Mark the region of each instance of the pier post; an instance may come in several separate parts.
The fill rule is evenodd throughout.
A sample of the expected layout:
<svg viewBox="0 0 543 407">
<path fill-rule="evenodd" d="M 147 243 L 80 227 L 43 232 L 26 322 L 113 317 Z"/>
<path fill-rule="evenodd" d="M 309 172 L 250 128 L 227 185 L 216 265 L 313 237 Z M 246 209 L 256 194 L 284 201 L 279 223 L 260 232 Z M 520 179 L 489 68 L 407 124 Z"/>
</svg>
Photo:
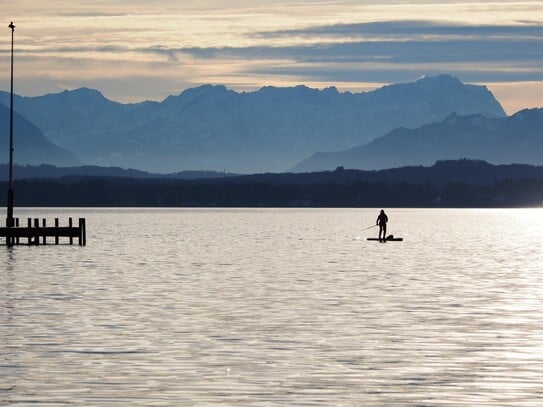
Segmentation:
<svg viewBox="0 0 543 407">
<path fill-rule="evenodd" d="M 14 219 L 13 214 L 14 202 L 13 179 L 13 154 L 14 150 L 13 135 L 14 114 L 13 101 L 14 100 L 13 96 L 14 92 L 13 88 L 14 68 L 14 34 L 15 26 L 12 21 L 9 26 L 11 30 L 11 80 L 10 103 L 9 141 L 9 170 L 7 200 L 7 222 L 6 226 L 10 228 L 14 226 Z M 13 237 L 10 237 L 8 241 L 11 247 L 13 243 Z"/>
<path fill-rule="evenodd" d="M 15 227 L 19 228 L 19 218 L 17 218 L 19 217 L 15 218 Z M 15 244 L 19 245 L 20 243 L 20 238 L 18 235 L 15 239 Z"/>
<path fill-rule="evenodd" d="M 69 224 L 70 230 L 73 226 L 72 217 L 70 217 L 69 220 Z M 69 241 L 70 245 L 73 245 L 73 238 L 70 234 Z"/>
<path fill-rule="evenodd" d="M 27 228 L 30 230 L 32 226 L 31 218 L 27 218 Z M 30 233 L 29 232 L 27 239 L 28 239 L 28 243 L 26 244 L 31 245 L 31 242 L 32 238 Z"/>
<path fill-rule="evenodd" d="M 6 233 L 6 246 L 9 247 L 11 246 L 10 238 L 9 233 Z M 9 224 L 8 218 L 6 218 L 6 229 L 8 228 L 8 224 Z"/>
<path fill-rule="evenodd" d="M 6 218 L 6 228 L 7 232 L 6 233 L 6 245 L 7 247 L 11 247 L 13 245 L 13 241 L 11 236 L 9 234 L 9 220 L 10 219 Z"/>
<path fill-rule="evenodd" d="M 40 230 L 39 224 L 39 220 L 40 219 L 36 218 L 34 220 L 35 233 L 34 240 L 34 244 L 36 245 L 40 245 L 39 236 L 39 228 Z"/>
<path fill-rule="evenodd" d="M 58 235 L 59 219 L 57 218 L 54 219 L 55 225 L 55 245 L 58 245 L 59 243 L 59 233 Z"/>
<path fill-rule="evenodd" d="M 82 246 L 86 245 L 86 223 L 85 218 L 79 218 L 79 245 Z"/>
<path fill-rule="evenodd" d="M 42 226 L 45 230 L 46 226 L 46 220 L 44 217 L 42 220 Z M 44 231 L 43 236 L 43 244 L 46 245 L 46 234 Z"/>
</svg>

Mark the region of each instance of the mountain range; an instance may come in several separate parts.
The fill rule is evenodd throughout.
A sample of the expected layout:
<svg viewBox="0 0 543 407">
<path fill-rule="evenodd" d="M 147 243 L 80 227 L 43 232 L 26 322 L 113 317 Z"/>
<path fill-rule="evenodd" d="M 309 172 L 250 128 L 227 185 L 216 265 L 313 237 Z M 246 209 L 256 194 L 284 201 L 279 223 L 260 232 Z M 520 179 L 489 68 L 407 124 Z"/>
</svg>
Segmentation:
<svg viewBox="0 0 543 407">
<path fill-rule="evenodd" d="M 330 153 L 316 153 L 292 169 L 297 172 L 306 172 L 333 169 L 339 166 L 356 169 L 378 169 L 417 165 L 429 165 L 438 160 L 467 158 L 487 160 L 495 164 L 522 163 L 538 165 L 543 163 L 543 139 L 541 131 L 543 127 L 543 109 L 525 109 L 509 117 L 486 117 L 480 114 L 465 116 L 454 114 L 442 121 L 425 125 L 415 129 L 399 128 L 362 146 L 340 152 Z"/>
<path fill-rule="evenodd" d="M 340 92 L 332 87 L 321 90 L 300 86 L 289 88 L 265 87 L 257 91 L 239 93 L 220 86 L 206 85 L 190 89 L 159 102 L 124 104 L 108 100 L 98 91 L 85 88 L 37 97 L 15 97 L 15 110 L 38 127 L 51 142 L 74 153 L 81 162 L 92 165 L 115 166 L 157 172 L 174 172 L 182 170 L 213 170 L 246 173 L 287 170 L 317 151 L 330 152 L 350 149 L 367 143 L 399 127 L 414 129 L 429 123 L 440 122 L 454 113 L 460 116 L 478 114 L 485 118 L 499 119 L 505 116 L 505 112 L 492 94 L 483 86 L 467 85 L 450 75 L 423 78 L 415 82 L 385 86 L 374 91 L 361 93 Z M 0 103 L 8 104 L 9 94 L 1 92 Z M 27 163 L 20 155 L 16 155 L 16 162 Z"/>
<path fill-rule="evenodd" d="M 151 173 L 134 169 L 125 169 L 118 167 L 84 166 L 58 166 L 45 164 L 35 165 L 19 165 L 15 164 L 13 167 L 13 175 L 15 179 L 40 179 L 45 178 L 50 179 L 66 177 L 106 177 L 142 179 L 185 179 L 183 180 L 224 178 L 237 176 L 236 174 L 210 171 L 184 171 L 166 174 L 162 173 Z M 0 181 L 4 181 L 8 179 L 8 168 L 7 164 L 0 164 Z"/>
<path fill-rule="evenodd" d="M 73 166 L 81 164 L 73 153 L 50 142 L 36 125 L 27 120 L 16 112 L 14 112 L 13 119 L 14 143 L 14 161 L 29 164 L 41 164 L 45 163 L 54 164 L 62 166 Z M 8 108 L 0 103 L 0 151 L 3 162 L 8 162 L 9 158 L 9 141 L 10 113 Z"/>
</svg>

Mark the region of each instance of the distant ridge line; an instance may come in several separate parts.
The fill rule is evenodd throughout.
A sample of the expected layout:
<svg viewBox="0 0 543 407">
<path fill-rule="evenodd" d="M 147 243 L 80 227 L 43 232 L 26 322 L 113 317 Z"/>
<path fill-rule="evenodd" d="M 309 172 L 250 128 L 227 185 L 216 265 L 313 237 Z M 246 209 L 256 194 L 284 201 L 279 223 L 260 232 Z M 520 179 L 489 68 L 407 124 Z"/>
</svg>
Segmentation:
<svg viewBox="0 0 543 407">
<path fill-rule="evenodd" d="M 159 179 L 163 178 L 172 179 L 200 179 L 204 178 L 208 179 L 230 177 L 238 176 L 238 174 L 214 171 L 194 170 L 189 170 L 163 174 L 144 171 L 130 168 L 128 169 L 117 167 L 88 165 L 68 167 L 59 167 L 47 164 L 40 165 L 14 165 L 14 175 L 15 179 L 37 179 L 58 178 L 70 176 L 99 177 L 114 177 L 125 178 L 148 179 Z M 7 164 L 0 164 L 0 181 L 4 181 L 6 177 Z"/>
<path fill-rule="evenodd" d="M 118 167 L 85 166 L 67 167 L 58 167 L 51 165 L 27 166 L 15 165 L 14 169 L 15 179 L 47 179 L 87 177 L 98 178 L 120 178 L 148 180 L 159 180 L 163 179 L 200 182 L 216 182 L 227 179 L 229 183 L 248 183 L 253 182 L 275 184 L 292 184 L 299 185 L 332 182 L 342 184 L 356 182 L 385 182 L 389 183 L 402 182 L 417 184 L 429 183 L 442 184 L 448 182 L 460 182 L 475 185 L 485 185 L 502 179 L 543 178 L 543 166 L 538 166 L 526 164 L 504 164 L 494 165 L 483 160 L 465 159 L 457 160 L 439 160 L 430 166 L 416 165 L 377 170 L 362 170 L 339 167 L 331 171 L 318 171 L 299 173 L 286 172 L 282 173 L 268 173 L 240 174 L 210 171 L 184 171 L 166 174 L 160 174 L 132 169 L 125 169 Z M 6 181 L 6 164 L 0 164 L 0 181 Z"/>
</svg>

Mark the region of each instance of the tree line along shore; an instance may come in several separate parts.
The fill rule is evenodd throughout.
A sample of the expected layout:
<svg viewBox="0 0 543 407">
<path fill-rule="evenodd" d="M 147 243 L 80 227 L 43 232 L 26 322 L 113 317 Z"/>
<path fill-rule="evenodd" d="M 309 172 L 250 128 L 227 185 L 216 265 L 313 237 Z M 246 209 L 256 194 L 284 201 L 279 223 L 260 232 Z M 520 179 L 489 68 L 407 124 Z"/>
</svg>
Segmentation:
<svg viewBox="0 0 543 407">
<path fill-rule="evenodd" d="M 34 178 L 15 180 L 15 206 L 72 207 L 307 207 L 531 207 L 543 205 L 543 167 L 520 165 L 504 165 L 496 166 L 480 161 L 460 160 L 435 163 L 434 167 L 410 167 L 380 171 L 358 171 L 339 168 L 335 171 L 299 174 L 262 174 L 216 178 L 190 179 L 113 177 L 103 176 L 69 176 L 42 179 Z M 5 203 L 7 187 L 6 182 L 0 182 L 0 197 Z"/>
</svg>

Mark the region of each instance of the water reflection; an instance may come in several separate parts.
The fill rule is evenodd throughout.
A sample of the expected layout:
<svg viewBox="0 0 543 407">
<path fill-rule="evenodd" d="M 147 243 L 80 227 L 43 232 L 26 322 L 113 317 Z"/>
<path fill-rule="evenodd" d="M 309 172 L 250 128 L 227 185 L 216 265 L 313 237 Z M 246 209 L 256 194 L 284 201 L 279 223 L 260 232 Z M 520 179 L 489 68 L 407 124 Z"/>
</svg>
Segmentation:
<svg viewBox="0 0 543 407">
<path fill-rule="evenodd" d="M 15 289 L 15 274 L 14 270 L 15 258 L 15 250 L 11 247 L 5 247 L 3 255 L 5 259 L 5 267 L 3 273 L 2 284 L 3 288 L 0 291 L 0 311 L 2 315 L 0 319 L 1 323 L 0 328 L 1 348 L 0 381 L 0 394 L 5 392 L 8 393 L 15 389 L 15 383 L 12 374 L 18 366 L 12 365 L 11 354 L 16 345 L 12 340 L 16 329 L 15 312 L 15 301 L 13 297 Z"/>
<path fill-rule="evenodd" d="M 442 405 L 538 405 L 543 372 L 543 334 L 541 325 L 543 251 L 538 243 L 543 237 L 543 210 L 388 210 L 390 232 L 407 239 L 402 243 L 381 244 L 367 241 L 360 228 L 375 220 L 375 210 L 99 210 L 88 210 L 88 246 L 17 247 L 0 255 L 0 318 L 1 328 L 0 404 L 201 405 Z M 69 217 L 71 213 L 48 210 L 50 216 Z"/>
</svg>

